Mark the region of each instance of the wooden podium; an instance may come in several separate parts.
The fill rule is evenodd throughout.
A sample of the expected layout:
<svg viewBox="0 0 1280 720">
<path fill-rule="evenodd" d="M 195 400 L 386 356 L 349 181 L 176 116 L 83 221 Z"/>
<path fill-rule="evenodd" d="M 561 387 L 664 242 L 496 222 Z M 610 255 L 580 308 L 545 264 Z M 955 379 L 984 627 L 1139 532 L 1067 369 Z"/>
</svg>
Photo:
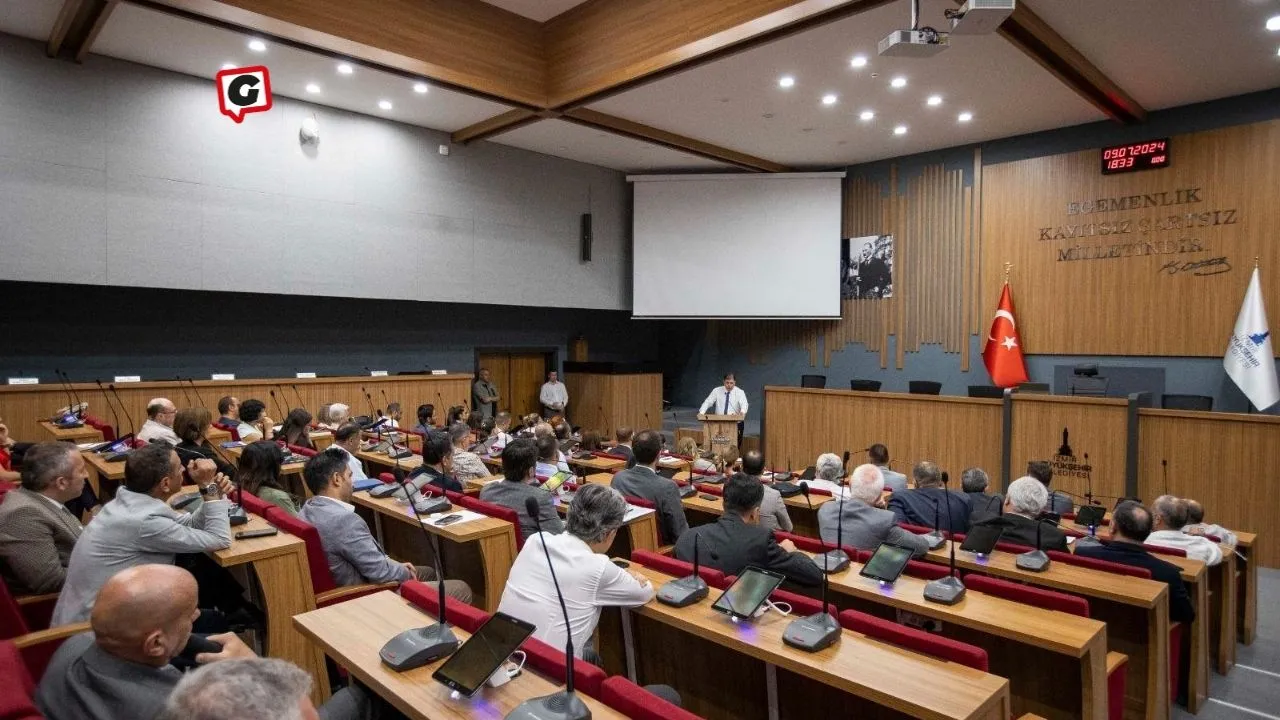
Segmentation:
<svg viewBox="0 0 1280 720">
<path fill-rule="evenodd" d="M 738 430 L 738 423 L 743 421 L 744 415 L 699 414 L 697 418 L 703 422 L 704 435 L 703 440 L 703 449 L 708 452 L 715 452 L 727 446 L 737 444 Z"/>
</svg>

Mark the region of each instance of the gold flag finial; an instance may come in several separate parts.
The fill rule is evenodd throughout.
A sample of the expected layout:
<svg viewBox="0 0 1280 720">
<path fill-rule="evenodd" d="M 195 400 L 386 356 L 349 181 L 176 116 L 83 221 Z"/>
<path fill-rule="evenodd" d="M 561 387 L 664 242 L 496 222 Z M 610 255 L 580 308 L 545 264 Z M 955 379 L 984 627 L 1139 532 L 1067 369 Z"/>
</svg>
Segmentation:
<svg viewBox="0 0 1280 720">
<path fill-rule="evenodd" d="M 1259 256 L 1255 256 L 1254 259 L 1254 264 L 1255 270 L 1258 269 L 1259 265 Z"/>
<path fill-rule="evenodd" d="M 1006 284 L 1008 282 L 1011 269 L 1013 266 L 1013 264 L 1009 262 L 1004 262 L 1004 268 Z"/>
</svg>

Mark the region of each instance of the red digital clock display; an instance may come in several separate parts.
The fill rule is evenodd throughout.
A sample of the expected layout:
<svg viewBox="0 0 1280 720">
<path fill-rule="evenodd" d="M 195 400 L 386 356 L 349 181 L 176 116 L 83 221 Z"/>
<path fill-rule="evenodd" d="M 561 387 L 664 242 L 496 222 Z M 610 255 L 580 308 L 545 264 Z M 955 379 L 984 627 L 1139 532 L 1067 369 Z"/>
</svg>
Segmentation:
<svg viewBox="0 0 1280 720">
<path fill-rule="evenodd" d="M 1104 175 L 1167 167 L 1170 163 L 1170 140 L 1166 138 L 1103 148 L 1101 152 L 1101 168 Z"/>
</svg>

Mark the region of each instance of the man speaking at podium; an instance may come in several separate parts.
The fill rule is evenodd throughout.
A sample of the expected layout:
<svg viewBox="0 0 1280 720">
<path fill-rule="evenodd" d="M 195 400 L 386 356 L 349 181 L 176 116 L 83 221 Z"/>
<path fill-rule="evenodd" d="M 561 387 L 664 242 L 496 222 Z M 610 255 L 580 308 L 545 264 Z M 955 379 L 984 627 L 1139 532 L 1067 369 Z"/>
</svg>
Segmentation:
<svg viewBox="0 0 1280 720">
<path fill-rule="evenodd" d="M 745 393 L 737 387 L 734 375 L 730 372 L 723 377 L 723 385 L 712 390 L 699 409 L 699 415 L 703 415 L 708 413 L 722 415 L 741 415 L 745 418 L 748 408 L 748 403 Z M 744 429 L 744 422 L 739 420 L 737 444 L 740 448 Z"/>
</svg>

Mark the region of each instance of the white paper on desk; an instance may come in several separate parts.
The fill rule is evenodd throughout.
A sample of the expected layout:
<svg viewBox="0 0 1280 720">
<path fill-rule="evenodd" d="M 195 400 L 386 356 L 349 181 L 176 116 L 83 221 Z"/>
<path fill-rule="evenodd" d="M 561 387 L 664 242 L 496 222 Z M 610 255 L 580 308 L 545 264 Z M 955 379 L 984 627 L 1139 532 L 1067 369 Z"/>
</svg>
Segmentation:
<svg viewBox="0 0 1280 720">
<path fill-rule="evenodd" d="M 91 450 L 95 448 L 102 443 L 99 442 L 91 442 L 87 443 L 76 444 L 79 450 Z"/>
<path fill-rule="evenodd" d="M 629 504 L 626 513 L 625 511 L 623 522 L 626 523 L 650 513 L 654 513 L 656 511 L 651 508 L 647 508 L 631 505 Z"/>
<path fill-rule="evenodd" d="M 662 465 L 679 465 L 685 462 L 678 458 L 667 456 L 659 458 L 658 463 Z"/>
<path fill-rule="evenodd" d="M 487 517 L 488 516 L 469 510 L 455 509 L 447 512 L 435 513 L 421 520 L 423 524 L 438 527 L 440 527 L 439 522 L 442 518 L 453 515 L 461 516 L 460 519 L 449 522 L 446 526 L 452 526 L 462 524 L 466 522 Z"/>
</svg>

